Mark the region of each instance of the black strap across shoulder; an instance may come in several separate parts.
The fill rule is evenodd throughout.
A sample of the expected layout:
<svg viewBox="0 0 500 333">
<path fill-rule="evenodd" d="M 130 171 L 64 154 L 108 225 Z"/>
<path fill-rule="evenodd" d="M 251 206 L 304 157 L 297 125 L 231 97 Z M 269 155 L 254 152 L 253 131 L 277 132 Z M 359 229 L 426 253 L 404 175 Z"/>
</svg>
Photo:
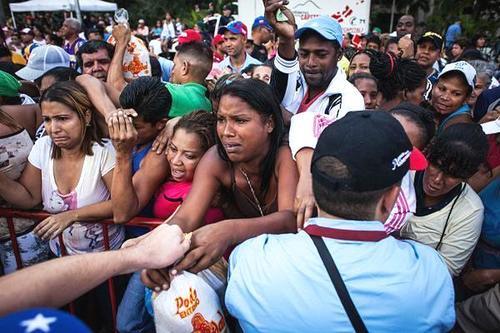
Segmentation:
<svg viewBox="0 0 500 333">
<path fill-rule="evenodd" d="M 351 298 L 344 282 L 341 277 L 336 265 L 323 240 L 322 237 L 310 235 L 314 244 L 317 249 L 325 267 L 334 286 L 342 304 L 356 333 L 369 333 Z"/>
</svg>

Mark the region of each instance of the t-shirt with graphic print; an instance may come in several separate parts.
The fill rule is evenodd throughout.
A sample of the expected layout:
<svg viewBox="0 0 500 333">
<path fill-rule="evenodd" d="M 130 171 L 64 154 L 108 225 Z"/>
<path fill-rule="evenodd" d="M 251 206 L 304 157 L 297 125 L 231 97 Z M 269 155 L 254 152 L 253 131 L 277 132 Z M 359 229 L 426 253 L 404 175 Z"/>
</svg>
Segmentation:
<svg viewBox="0 0 500 333">
<path fill-rule="evenodd" d="M 35 144 L 28 158 L 29 163 L 41 170 L 42 178 L 42 201 L 44 210 L 54 214 L 79 208 L 104 201 L 109 200 L 110 192 L 103 180 L 103 176 L 112 171 L 115 165 L 115 152 L 109 140 L 103 146 L 93 143 L 93 156 L 86 155 L 82 168 L 80 178 L 75 188 L 68 194 L 59 193 L 55 180 L 53 160 L 51 156 L 52 144 L 50 137 L 46 136 L 39 139 Z M 75 222 L 63 231 L 63 238 L 68 254 L 75 254 L 104 251 L 103 226 L 99 223 Z M 110 246 L 111 249 L 119 249 L 124 239 L 124 231 L 122 226 L 108 225 Z M 50 242 L 51 250 L 57 255 L 61 255 L 59 241 L 55 239 Z"/>
</svg>

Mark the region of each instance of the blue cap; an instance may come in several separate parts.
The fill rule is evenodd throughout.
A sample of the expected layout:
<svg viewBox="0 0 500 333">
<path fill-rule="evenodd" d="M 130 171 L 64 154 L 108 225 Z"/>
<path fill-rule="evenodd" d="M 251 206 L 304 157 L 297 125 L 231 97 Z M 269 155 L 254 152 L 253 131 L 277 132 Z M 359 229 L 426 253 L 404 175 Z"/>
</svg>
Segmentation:
<svg viewBox="0 0 500 333">
<path fill-rule="evenodd" d="M 246 38 L 247 34 L 247 28 L 245 24 L 240 21 L 232 21 L 226 26 L 219 27 L 218 34 L 223 34 L 227 31 L 228 31 L 234 34 L 240 34 L 245 36 Z"/>
<path fill-rule="evenodd" d="M 312 30 L 318 33 L 326 39 L 333 41 L 338 41 L 340 45 L 342 45 L 343 37 L 343 32 L 341 27 L 339 23 L 334 19 L 330 17 L 326 16 L 320 16 L 316 18 L 308 21 L 299 29 L 295 32 L 295 37 L 300 39 L 303 33 L 308 30 Z"/>
<path fill-rule="evenodd" d="M 264 16 L 258 16 L 254 21 L 252 25 L 252 30 L 253 30 L 258 27 L 263 27 L 271 31 L 273 31 L 273 29 L 269 22 L 266 20 Z"/>
<path fill-rule="evenodd" d="M 0 318 L 0 327 L 2 328 L 2 332 L 17 333 L 22 333 L 31 332 L 35 333 L 39 332 L 56 333 L 65 333 L 69 332 L 74 333 L 91 333 L 91 330 L 82 322 L 77 318 L 69 314 L 56 309 L 42 308 L 35 308 L 13 313 L 7 316 Z"/>
</svg>

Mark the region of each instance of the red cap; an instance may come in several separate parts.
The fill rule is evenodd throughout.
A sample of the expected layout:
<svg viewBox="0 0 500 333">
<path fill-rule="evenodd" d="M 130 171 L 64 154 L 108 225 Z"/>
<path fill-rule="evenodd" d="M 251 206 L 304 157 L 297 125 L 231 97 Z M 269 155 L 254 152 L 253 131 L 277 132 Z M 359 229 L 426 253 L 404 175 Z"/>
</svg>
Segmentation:
<svg viewBox="0 0 500 333">
<path fill-rule="evenodd" d="M 218 34 L 213 38 L 212 43 L 212 44 L 214 47 L 219 44 L 223 42 L 224 42 L 223 35 L 219 34 Z"/>
<path fill-rule="evenodd" d="M 180 34 L 178 38 L 178 45 L 191 42 L 201 42 L 202 38 L 200 33 L 192 29 L 187 29 Z"/>
<path fill-rule="evenodd" d="M 412 151 L 410 155 L 410 170 L 416 170 L 414 171 L 424 170 L 427 168 L 428 164 L 427 160 L 423 153 L 418 149 L 414 147 L 413 147 Z"/>
</svg>

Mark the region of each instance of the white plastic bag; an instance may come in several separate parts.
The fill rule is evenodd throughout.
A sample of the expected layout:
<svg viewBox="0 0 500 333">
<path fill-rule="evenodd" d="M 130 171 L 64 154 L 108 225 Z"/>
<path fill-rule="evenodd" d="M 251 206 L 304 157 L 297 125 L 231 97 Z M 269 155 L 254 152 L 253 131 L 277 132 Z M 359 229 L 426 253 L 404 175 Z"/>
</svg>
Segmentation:
<svg viewBox="0 0 500 333">
<path fill-rule="evenodd" d="M 129 81 L 141 76 L 152 76 L 149 54 L 149 51 L 143 41 L 135 36 L 131 36 L 128 46 L 123 58 L 122 69 L 125 80 Z M 125 9 L 121 8 L 115 12 L 114 18 L 117 24 L 123 24 L 128 26 L 128 13 Z M 111 35 L 106 42 L 115 45 L 117 41 Z"/>
<path fill-rule="evenodd" d="M 169 289 L 153 295 L 153 304 L 155 324 L 157 333 L 189 333 L 193 332 L 200 333 L 212 333 L 227 332 L 226 324 L 219 298 L 213 288 L 201 277 L 188 272 L 182 272 L 175 277 L 172 281 Z"/>
</svg>

